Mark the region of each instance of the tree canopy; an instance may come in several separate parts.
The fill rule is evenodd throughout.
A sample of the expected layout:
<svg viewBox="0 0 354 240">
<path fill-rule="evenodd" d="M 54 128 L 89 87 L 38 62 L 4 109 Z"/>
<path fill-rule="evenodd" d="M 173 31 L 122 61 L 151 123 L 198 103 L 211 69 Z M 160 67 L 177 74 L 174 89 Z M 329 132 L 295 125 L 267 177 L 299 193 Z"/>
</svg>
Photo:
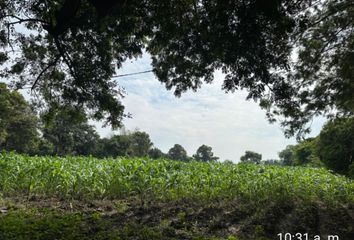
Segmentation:
<svg viewBox="0 0 354 240">
<path fill-rule="evenodd" d="M 130 140 L 128 135 L 115 135 L 109 138 L 104 138 L 99 140 L 95 156 L 101 157 L 112 157 L 125 156 L 129 156 L 128 152 L 130 144 Z"/>
<path fill-rule="evenodd" d="M 240 162 L 244 162 L 248 163 L 247 162 L 251 163 L 260 164 L 262 159 L 262 155 L 258 153 L 251 151 L 247 151 L 246 150 L 245 155 L 241 156 L 240 160 L 242 161 Z"/>
<path fill-rule="evenodd" d="M 289 145 L 283 150 L 279 153 L 279 157 L 281 161 L 282 165 L 289 166 L 305 166 L 318 167 L 322 167 L 325 165 L 321 161 L 320 157 L 318 154 L 318 137 L 313 138 L 308 138 L 300 141 L 295 145 Z"/>
<path fill-rule="evenodd" d="M 283 165 L 290 166 L 295 165 L 294 154 L 294 150 L 296 146 L 292 145 L 287 145 L 285 149 L 278 153 L 279 158 Z"/>
<path fill-rule="evenodd" d="M 195 155 L 193 155 L 193 158 L 198 161 L 208 162 L 213 161 L 215 161 L 219 159 L 218 157 L 214 156 L 214 153 L 212 151 L 212 147 L 208 146 L 203 144 L 203 145 L 198 148 Z"/>
<path fill-rule="evenodd" d="M 318 138 L 318 142 L 317 146 L 318 154 L 320 158 L 325 164 L 329 168 L 339 173 L 346 174 L 350 171 L 350 167 L 354 168 L 354 118 L 341 118 L 327 123 L 322 130 Z M 353 178 L 354 177 L 353 173 L 351 173 Z"/>
<path fill-rule="evenodd" d="M 168 158 L 173 159 L 171 160 L 188 161 L 188 158 L 186 150 L 179 144 L 175 144 L 171 149 L 170 148 L 167 154 Z"/>
<path fill-rule="evenodd" d="M 121 102 L 124 92 L 111 78 L 127 59 L 141 56 L 145 50 L 152 56 L 152 68 L 159 81 L 178 96 L 189 89 L 196 90 L 203 84 L 212 82 L 214 70 L 221 70 L 225 75 L 223 89 L 230 92 L 239 89 L 248 89 L 248 99 L 255 99 L 266 110 L 269 120 L 274 121 L 279 114 L 288 136 L 307 131 L 306 124 L 316 115 L 332 116 L 334 110 L 337 115 L 353 115 L 353 36 L 354 14 L 352 1 L 328 0 L 324 1 L 304 0 L 281 0 L 219 1 L 203 0 L 181 1 L 136 0 L 128 1 L 66 0 L 44 1 L 34 0 L 22 1 L 0 0 L 0 47 L 4 50 L 0 53 L 1 77 L 11 80 L 14 88 L 30 87 L 34 92 L 38 92 L 48 107 L 69 103 L 84 107 L 92 118 L 103 119 L 114 127 L 119 127 L 124 116 L 124 107 Z M 290 55 L 298 49 L 298 60 L 294 66 Z"/>
<path fill-rule="evenodd" d="M 4 83 L 0 83 L 0 150 L 14 150 L 20 153 L 30 153 L 36 150 L 39 138 L 39 131 L 38 133 L 39 122 L 37 117 L 29 104 L 25 100 L 23 96 L 17 91 L 10 91 Z"/>
<path fill-rule="evenodd" d="M 51 153 L 49 152 L 46 154 L 65 155 L 89 155 L 95 153 L 95 148 L 100 138 L 94 127 L 88 124 L 82 109 L 77 109 L 74 107 L 66 106 L 65 108 L 61 108 L 55 112 L 48 113 L 42 113 L 42 118 L 43 126 L 42 130 L 44 139 L 54 147 Z M 81 118 L 75 118 L 70 112 L 81 112 Z M 47 119 L 48 117 L 53 118 L 48 123 Z"/>
<path fill-rule="evenodd" d="M 153 159 L 158 159 L 166 157 L 166 154 L 165 154 L 159 149 L 155 147 L 156 148 L 151 148 L 148 153 L 149 157 Z"/>
<path fill-rule="evenodd" d="M 275 94 L 270 100 L 275 108 L 268 112 L 269 114 L 282 115 L 284 118 L 282 124 L 287 128 L 286 135 L 292 135 L 297 131 L 305 133 L 309 131 L 309 127 L 304 127 L 304 125 L 312 120 L 313 116 L 323 115 L 330 118 L 337 117 L 346 117 L 353 116 L 354 112 L 354 30 L 354 5 L 352 0 L 326 0 L 324 1 L 309 1 L 311 7 L 306 8 L 298 19 L 299 23 L 292 35 L 292 41 L 294 44 L 294 49 L 298 53 L 296 62 L 292 65 L 293 71 L 288 72 L 287 76 L 289 83 L 292 87 L 292 96 L 287 103 L 281 99 L 277 99 Z"/>
</svg>

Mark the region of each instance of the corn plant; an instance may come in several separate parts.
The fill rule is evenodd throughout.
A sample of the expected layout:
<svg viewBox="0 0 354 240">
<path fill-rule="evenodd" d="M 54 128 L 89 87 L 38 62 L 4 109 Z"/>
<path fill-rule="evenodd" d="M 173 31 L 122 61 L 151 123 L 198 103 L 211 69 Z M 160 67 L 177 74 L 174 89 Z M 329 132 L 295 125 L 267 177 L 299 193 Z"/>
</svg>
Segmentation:
<svg viewBox="0 0 354 240">
<path fill-rule="evenodd" d="M 63 199 L 120 199 L 132 197 L 138 197 L 142 203 L 146 200 L 213 199 L 231 199 L 238 198 L 256 202 L 294 198 L 309 200 L 318 200 L 332 202 L 354 202 L 354 182 L 342 176 L 332 174 L 325 169 L 300 167 L 263 166 L 248 164 L 231 164 L 192 162 L 187 163 L 162 159 L 154 160 L 143 158 L 129 159 L 125 158 L 111 159 L 98 159 L 90 157 L 32 157 L 10 153 L 0 153 L 0 193 L 4 196 L 22 196 L 55 197 Z"/>
</svg>

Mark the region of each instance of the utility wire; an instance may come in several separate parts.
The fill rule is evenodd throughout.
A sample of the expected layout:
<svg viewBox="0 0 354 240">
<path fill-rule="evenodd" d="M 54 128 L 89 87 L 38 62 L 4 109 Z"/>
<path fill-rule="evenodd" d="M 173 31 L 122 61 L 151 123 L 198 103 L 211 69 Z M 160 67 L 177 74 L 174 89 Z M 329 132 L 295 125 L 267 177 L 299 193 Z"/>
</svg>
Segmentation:
<svg viewBox="0 0 354 240">
<path fill-rule="evenodd" d="M 142 74 L 151 72 L 154 70 L 147 70 L 145 71 L 138 72 L 132 73 L 124 74 L 112 76 L 112 78 L 116 78 L 128 76 Z"/>
</svg>

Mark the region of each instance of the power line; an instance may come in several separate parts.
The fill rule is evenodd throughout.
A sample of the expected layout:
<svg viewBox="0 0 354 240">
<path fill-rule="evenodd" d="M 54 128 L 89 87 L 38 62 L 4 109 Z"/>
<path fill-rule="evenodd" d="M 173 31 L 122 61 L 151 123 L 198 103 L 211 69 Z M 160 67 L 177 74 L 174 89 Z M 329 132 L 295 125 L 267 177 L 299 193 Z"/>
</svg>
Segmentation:
<svg viewBox="0 0 354 240">
<path fill-rule="evenodd" d="M 142 74 L 151 72 L 154 70 L 147 70 L 145 71 L 138 72 L 132 73 L 124 74 L 112 76 L 112 78 L 116 78 L 128 76 Z"/>
</svg>

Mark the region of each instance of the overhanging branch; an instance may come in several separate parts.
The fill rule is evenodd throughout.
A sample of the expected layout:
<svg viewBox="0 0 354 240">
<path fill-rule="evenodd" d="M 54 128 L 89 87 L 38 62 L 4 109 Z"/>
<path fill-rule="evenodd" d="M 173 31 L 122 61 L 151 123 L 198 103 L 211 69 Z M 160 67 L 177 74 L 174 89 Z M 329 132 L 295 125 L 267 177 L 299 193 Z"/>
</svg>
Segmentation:
<svg viewBox="0 0 354 240">
<path fill-rule="evenodd" d="M 60 58 L 60 55 L 58 55 L 53 62 L 50 62 L 40 73 L 37 77 L 33 84 L 32 85 L 31 90 L 32 92 L 35 88 L 35 87 L 40 79 L 47 70 L 52 67 L 56 65 Z"/>
</svg>

